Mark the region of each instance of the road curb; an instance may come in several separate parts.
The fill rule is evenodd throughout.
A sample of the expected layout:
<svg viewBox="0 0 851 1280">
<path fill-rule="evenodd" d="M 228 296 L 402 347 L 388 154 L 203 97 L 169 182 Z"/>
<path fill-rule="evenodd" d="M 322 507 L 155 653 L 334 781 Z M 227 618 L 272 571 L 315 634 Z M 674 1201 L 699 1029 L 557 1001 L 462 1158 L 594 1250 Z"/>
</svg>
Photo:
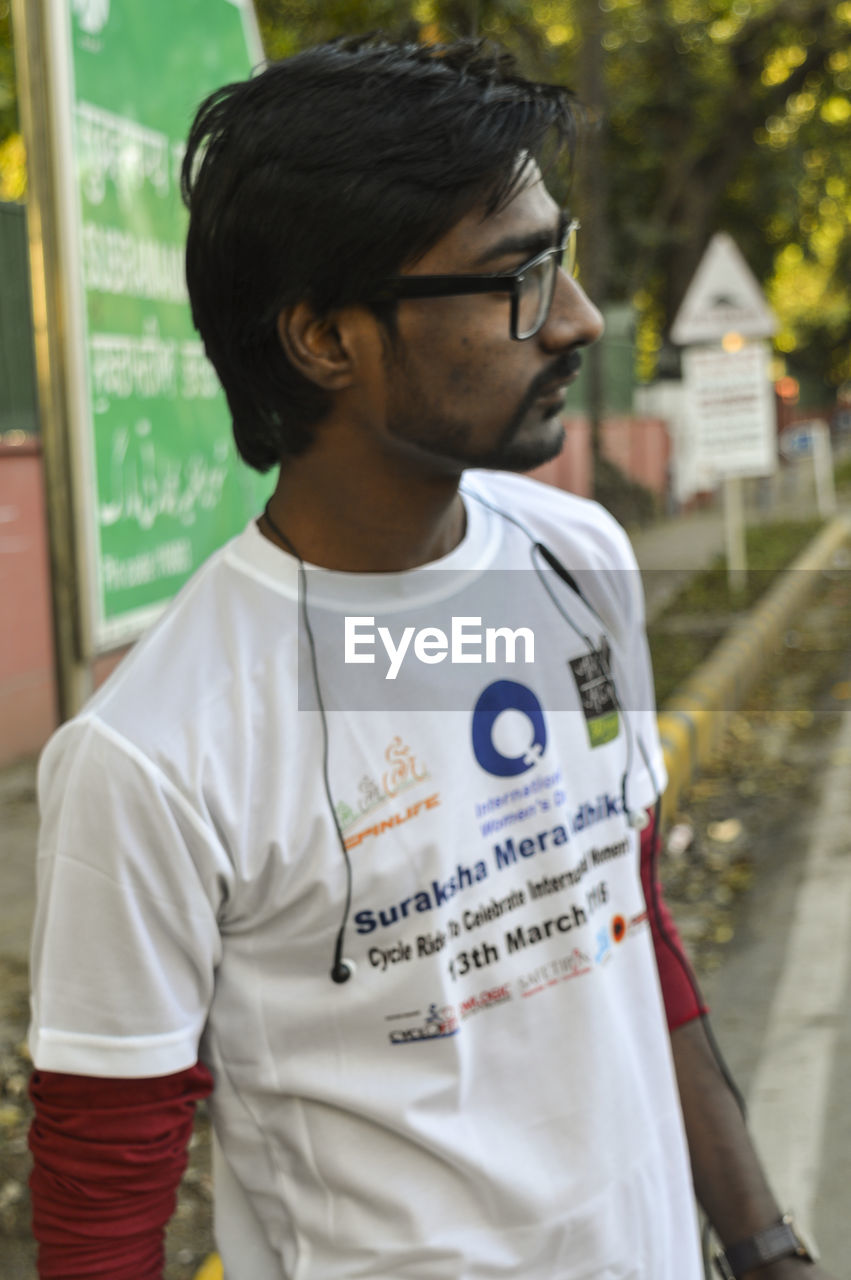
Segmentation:
<svg viewBox="0 0 851 1280">
<path fill-rule="evenodd" d="M 202 1264 L 200 1268 L 195 1275 L 194 1280 L 224 1280 L 221 1260 L 218 1254 L 209 1254 Z"/>
<path fill-rule="evenodd" d="M 835 517 L 791 564 L 748 616 L 736 624 L 708 658 L 666 702 L 657 719 L 669 782 L 664 795 L 664 812 L 668 817 L 674 812 L 680 793 L 713 754 L 730 713 L 736 710 L 771 658 L 780 639 L 818 584 L 820 573 L 829 568 L 836 552 L 851 538 L 851 517 L 845 514 Z"/>
</svg>

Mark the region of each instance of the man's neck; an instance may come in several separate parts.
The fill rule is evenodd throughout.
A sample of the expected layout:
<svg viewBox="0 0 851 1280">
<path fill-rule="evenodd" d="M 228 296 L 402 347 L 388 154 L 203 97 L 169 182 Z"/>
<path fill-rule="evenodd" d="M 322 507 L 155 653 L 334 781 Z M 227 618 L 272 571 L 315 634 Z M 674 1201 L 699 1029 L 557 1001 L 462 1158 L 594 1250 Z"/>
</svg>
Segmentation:
<svg viewBox="0 0 851 1280">
<path fill-rule="evenodd" d="M 269 508 L 272 520 L 300 557 L 305 561 L 325 568 L 350 572 L 387 572 L 408 570 L 444 557 L 459 544 L 465 533 L 465 511 L 458 489 L 459 476 L 447 475 L 420 477 L 417 483 L 396 484 L 373 473 L 365 483 L 362 470 L 343 466 L 334 469 L 313 465 L 308 455 L 283 466 Z M 261 517 L 259 529 L 271 541 L 282 544 L 269 522 Z"/>
</svg>

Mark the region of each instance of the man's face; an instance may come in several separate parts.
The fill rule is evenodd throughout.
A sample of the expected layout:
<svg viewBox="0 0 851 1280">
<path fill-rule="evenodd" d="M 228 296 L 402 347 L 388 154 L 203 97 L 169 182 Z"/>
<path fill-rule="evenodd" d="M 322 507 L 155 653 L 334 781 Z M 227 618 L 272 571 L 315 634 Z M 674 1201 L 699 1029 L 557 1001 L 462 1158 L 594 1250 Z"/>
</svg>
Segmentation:
<svg viewBox="0 0 851 1280">
<path fill-rule="evenodd" d="M 510 337 L 510 297 L 503 293 L 398 301 L 397 337 L 388 343 L 385 355 L 383 433 L 386 445 L 435 470 L 455 472 L 471 467 L 524 471 L 557 456 L 564 440 L 560 416 L 565 388 L 575 378 L 579 365 L 578 348 L 596 340 L 602 332 L 602 318 L 575 280 L 559 271 L 550 313 L 539 333 L 521 342 Z M 479 210 L 467 215 L 413 267 L 411 274 L 507 274 L 558 241 L 561 211 L 548 193 L 537 169 L 530 168 L 530 179 L 504 208 L 484 220 Z"/>
</svg>

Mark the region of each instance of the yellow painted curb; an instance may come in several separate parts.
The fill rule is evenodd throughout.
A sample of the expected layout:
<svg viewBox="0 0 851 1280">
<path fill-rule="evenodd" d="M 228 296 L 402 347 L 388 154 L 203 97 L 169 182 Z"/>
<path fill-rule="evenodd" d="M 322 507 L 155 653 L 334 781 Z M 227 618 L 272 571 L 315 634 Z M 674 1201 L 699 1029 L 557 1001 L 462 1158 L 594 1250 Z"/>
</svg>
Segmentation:
<svg viewBox="0 0 851 1280">
<path fill-rule="evenodd" d="M 828 567 L 835 552 L 851 538 L 851 520 L 846 514 L 834 518 L 782 574 L 763 600 L 729 632 L 707 659 L 660 709 L 657 719 L 669 781 L 664 797 L 664 810 L 668 817 L 674 810 L 680 793 L 713 754 L 729 714 L 740 705 L 752 684 L 764 669 L 766 659 L 815 589 L 816 575 Z"/>
<path fill-rule="evenodd" d="M 211 1254 L 205 1260 L 195 1275 L 195 1280 L 224 1280 L 221 1259 L 217 1254 Z"/>
</svg>

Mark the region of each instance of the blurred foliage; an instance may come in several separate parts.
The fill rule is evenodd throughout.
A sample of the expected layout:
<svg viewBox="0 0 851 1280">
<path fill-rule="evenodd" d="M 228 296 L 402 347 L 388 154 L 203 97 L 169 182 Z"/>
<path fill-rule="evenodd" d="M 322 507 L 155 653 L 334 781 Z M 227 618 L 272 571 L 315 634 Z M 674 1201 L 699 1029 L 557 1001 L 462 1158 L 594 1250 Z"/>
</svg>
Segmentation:
<svg viewBox="0 0 851 1280">
<path fill-rule="evenodd" d="M 660 503 L 656 496 L 646 487 L 628 476 L 615 464 L 603 456 L 598 456 L 594 461 L 593 492 L 595 500 L 613 514 L 620 524 L 629 529 L 639 528 L 649 524 L 660 515 Z"/>
<path fill-rule="evenodd" d="M 823 526 L 819 520 L 780 522 L 746 528 L 747 585 L 741 595 L 731 596 L 725 556 L 719 556 L 708 569 L 694 576 L 647 628 L 656 688 L 657 703 L 660 707 L 710 653 L 738 616 L 754 606 L 772 585 L 779 573 L 811 543 Z M 677 625 L 694 618 L 699 625 L 693 630 Z"/>
<path fill-rule="evenodd" d="M 0 141 L 18 129 L 15 86 L 14 63 L 12 47 L 11 17 L 9 0 L 0 0 Z"/>
<path fill-rule="evenodd" d="M 0 201 L 18 201 L 24 198 L 26 190 L 26 161 L 23 141 L 19 132 L 12 39 L 10 5 L 9 0 L 0 0 Z"/>
<path fill-rule="evenodd" d="M 26 193 L 27 178 L 25 150 L 23 140 L 19 133 L 11 133 L 0 144 L 0 201 L 12 202 L 24 200 Z"/>
<path fill-rule="evenodd" d="M 573 85 L 582 91 L 593 125 L 587 153 L 594 163 L 579 163 L 573 203 L 587 225 L 585 277 L 602 302 L 634 301 L 640 320 L 637 348 L 641 376 L 651 377 L 663 339 L 712 232 L 730 231 L 768 293 L 782 323 L 777 345 L 794 371 L 834 385 L 851 376 L 851 292 L 846 288 L 851 262 L 851 0 L 322 0 L 255 0 L 268 54 L 277 58 L 335 36 L 379 29 L 395 36 L 431 40 L 474 34 L 492 37 L 516 53 L 526 74 Z M 0 141 L 17 131 L 8 0 L 0 0 Z M 590 262 L 589 241 L 603 237 L 605 263 Z"/>
<path fill-rule="evenodd" d="M 851 489 L 851 456 L 846 456 L 835 464 L 834 475 L 834 480 L 836 488 L 843 491 Z"/>
<path fill-rule="evenodd" d="M 587 103 L 602 135 L 607 188 L 603 223 L 608 227 L 605 301 L 635 300 L 641 320 L 638 341 L 639 373 L 650 377 L 661 342 L 713 231 L 729 230 L 767 291 L 783 325 L 777 345 L 792 367 L 834 384 L 851 375 L 851 297 L 844 286 L 851 263 L 851 2 L 847 0 L 327 0 L 320 8 L 305 0 L 257 0 L 269 54 L 276 57 L 336 35 L 377 29 L 432 40 L 473 33 L 493 37 L 516 53 L 526 73 L 582 87 L 587 101 L 588 62 L 600 61 L 599 100 Z M 591 185 L 580 164 L 574 204 L 583 214 L 583 188 Z"/>
</svg>

